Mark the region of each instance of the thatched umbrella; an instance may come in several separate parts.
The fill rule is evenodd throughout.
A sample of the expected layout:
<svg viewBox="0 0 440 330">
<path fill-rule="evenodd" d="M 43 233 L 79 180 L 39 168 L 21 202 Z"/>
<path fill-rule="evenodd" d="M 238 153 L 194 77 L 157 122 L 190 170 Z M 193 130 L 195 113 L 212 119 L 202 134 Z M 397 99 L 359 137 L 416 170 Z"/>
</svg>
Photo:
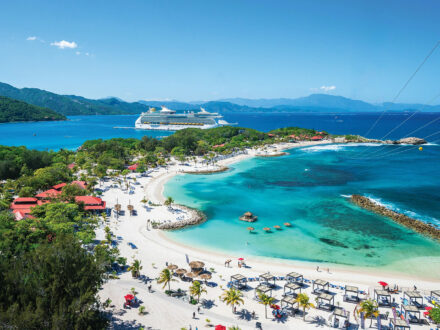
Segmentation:
<svg viewBox="0 0 440 330">
<path fill-rule="evenodd" d="M 174 272 L 178 275 L 181 276 L 187 273 L 187 270 L 186 270 L 182 268 L 180 269 L 178 269 Z"/>
<path fill-rule="evenodd" d="M 287 222 L 286 222 L 283 224 L 287 227 L 290 227 L 291 225 L 291 223 Z"/>
<path fill-rule="evenodd" d="M 115 207 L 115 210 L 119 212 L 121 209 L 121 204 L 115 204 L 114 209 Z"/>
<path fill-rule="evenodd" d="M 190 278 L 193 279 L 199 275 L 193 272 L 187 272 L 185 276 Z"/>
<path fill-rule="evenodd" d="M 204 273 L 200 275 L 200 278 L 204 280 L 206 284 L 206 281 L 212 278 L 211 274 L 208 273 Z"/>
<path fill-rule="evenodd" d="M 264 227 L 263 230 L 267 232 L 269 232 L 271 229 L 268 227 Z"/>
<path fill-rule="evenodd" d="M 279 225 L 275 225 L 274 227 L 275 229 L 280 230 L 281 228 Z"/>
<path fill-rule="evenodd" d="M 171 264 L 167 266 L 168 269 L 173 271 L 179 268 L 177 267 L 179 266 L 172 264 Z"/>
<path fill-rule="evenodd" d="M 253 230 L 254 232 L 255 228 L 253 227 L 247 227 L 247 231 L 248 229 L 251 234 Z"/>
<path fill-rule="evenodd" d="M 192 269 L 201 269 L 206 265 L 201 261 L 193 261 L 189 263 L 189 265 L 191 268 Z"/>
</svg>

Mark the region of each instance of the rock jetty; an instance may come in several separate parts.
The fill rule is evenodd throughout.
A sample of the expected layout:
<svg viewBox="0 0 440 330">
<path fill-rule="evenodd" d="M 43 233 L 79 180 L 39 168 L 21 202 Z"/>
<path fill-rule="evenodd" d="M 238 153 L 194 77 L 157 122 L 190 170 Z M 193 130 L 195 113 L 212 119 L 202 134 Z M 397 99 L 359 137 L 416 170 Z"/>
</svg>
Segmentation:
<svg viewBox="0 0 440 330">
<path fill-rule="evenodd" d="M 348 139 L 345 135 L 344 137 L 339 137 L 332 139 L 332 142 L 337 143 L 369 143 L 392 144 L 398 145 L 402 144 L 417 145 L 425 144 L 428 142 L 427 141 L 421 138 L 414 137 L 410 137 L 404 138 L 397 140 L 390 140 L 368 139 L 361 136 L 350 136 Z"/>
<path fill-rule="evenodd" d="M 202 212 L 198 210 L 187 207 L 182 205 L 178 205 L 178 208 L 182 209 L 190 214 L 190 217 L 186 219 L 178 221 L 175 221 L 167 223 L 163 223 L 157 226 L 156 229 L 167 230 L 175 230 L 184 228 L 190 226 L 198 225 L 206 221 L 206 215 Z"/>
<path fill-rule="evenodd" d="M 392 211 L 385 207 L 374 202 L 370 199 L 366 197 L 358 195 L 351 195 L 351 201 L 357 205 L 365 209 L 373 212 L 380 215 L 387 217 L 400 224 L 419 233 L 424 235 L 429 236 L 435 239 L 440 240 L 440 230 L 437 228 L 431 225 L 416 219 L 411 218 L 403 214 Z"/>
</svg>

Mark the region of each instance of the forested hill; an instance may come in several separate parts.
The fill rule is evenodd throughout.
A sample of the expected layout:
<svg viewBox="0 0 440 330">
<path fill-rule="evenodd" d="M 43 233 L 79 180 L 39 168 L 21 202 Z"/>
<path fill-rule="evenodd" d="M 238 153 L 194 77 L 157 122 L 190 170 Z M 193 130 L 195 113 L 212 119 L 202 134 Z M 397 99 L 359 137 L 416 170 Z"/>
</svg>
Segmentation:
<svg viewBox="0 0 440 330">
<path fill-rule="evenodd" d="M 4 83 L 0 83 L 0 96 L 4 96 L 23 101 L 35 105 L 49 108 L 63 115 L 88 115 L 103 114 L 107 115 L 118 114 L 136 114 L 148 110 L 148 107 L 137 102 L 131 103 L 125 102 L 115 98 L 111 98 L 98 100 L 94 100 L 72 95 L 61 95 L 35 88 L 24 88 L 20 89 Z"/>
<path fill-rule="evenodd" d="M 45 121 L 62 120 L 66 120 L 66 117 L 50 109 L 37 106 L 3 96 L 0 96 L 0 123 L 10 122 L 29 121 Z"/>
</svg>

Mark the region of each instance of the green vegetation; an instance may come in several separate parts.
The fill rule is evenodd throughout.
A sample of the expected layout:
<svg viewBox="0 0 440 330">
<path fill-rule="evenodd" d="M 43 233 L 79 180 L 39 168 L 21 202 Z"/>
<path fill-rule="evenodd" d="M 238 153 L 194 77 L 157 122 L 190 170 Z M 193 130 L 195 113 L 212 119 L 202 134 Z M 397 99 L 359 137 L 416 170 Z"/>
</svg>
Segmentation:
<svg viewBox="0 0 440 330">
<path fill-rule="evenodd" d="M 370 324 L 370 328 L 371 326 L 374 318 L 376 318 L 379 314 L 378 304 L 377 301 L 370 299 L 366 299 L 368 300 L 362 301 L 359 305 L 359 309 L 358 307 L 357 312 L 358 316 L 361 312 L 364 313 L 364 316 L 366 319 L 369 318 L 371 319 Z"/>
<path fill-rule="evenodd" d="M 206 289 L 204 288 L 200 282 L 196 280 L 197 281 L 193 281 L 193 282 L 189 289 L 191 294 L 192 295 L 197 297 L 197 304 L 200 300 L 200 298 L 201 294 L 206 293 L 207 293 Z"/>
<path fill-rule="evenodd" d="M 162 270 L 157 281 L 159 284 L 163 284 L 163 288 L 166 288 L 164 287 L 168 286 L 168 291 L 171 291 L 170 285 L 172 281 L 176 281 L 173 277 L 172 272 L 167 268 L 166 268 Z"/>
<path fill-rule="evenodd" d="M 306 310 L 311 308 L 315 308 L 314 304 L 310 302 L 310 299 L 306 293 L 299 293 L 294 301 L 297 302 L 299 307 L 303 309 L 303 319 L 305 322 L 305 317 L 306 313 L 305 312 Z"/>
<path fill-rule="evenodd" d="M 12 122 L 33 121 L 47 121 L 62 120 L 66 120 L 66 117 L 48 108 L 44 108 L 6 97 L 0 95 L 0 123 Z"/>
<path fill-rule="evenodd" d="M 225 290 L 220 299 L 228 305 L 231 305 L 233 312 L 235 307 L 239 305 L 244 303 L 243 296 L 242 292 L 239 290 L 234 289 L 236 288 L 230 288 L 229 290 Z"/>
<path fill-rule="evenodd" d="M 275 299 L 275 298 L 268 295 L 264 293 L 260 292 L 258 292 L 259 303 L 264 305 L 265 307 L 265 316 L 267 319 L 267 306 L 268 306 L 272 305 Z"/>
<path fill-rule="evenodd" d="M 436 324 L 440 324 L 440 307 L 436 307 L 430 310 L 429 315 L 434 322 Z"/>
<path fill-rule="evenodd" d="M 38 106 L 51 109 L 62 115 L 90 115 L 103 114 L 107 115 L 118 114 L 136 114 L 148 110 L 148 107 L 137 102 L 131 103 L 126 102 L 113 98 L 97 100 L 87 99 L 79 96 L 69 95 L 60 95 L 35 88 L 25 88 L 19 89 L 4 83 L 0 83 L 0 95 L 19 100 Z"/>
</svg>

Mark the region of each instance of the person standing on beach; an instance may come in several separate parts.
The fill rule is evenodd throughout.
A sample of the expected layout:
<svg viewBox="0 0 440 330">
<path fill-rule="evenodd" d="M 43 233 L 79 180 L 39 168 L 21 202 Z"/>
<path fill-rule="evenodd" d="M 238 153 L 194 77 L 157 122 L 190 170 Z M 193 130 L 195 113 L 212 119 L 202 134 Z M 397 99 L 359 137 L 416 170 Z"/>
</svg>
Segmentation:
<svg viewBox="0 0 440 330">
<path fill-rule="evenodd" d="M 319 266 L 317 266 L 316 271 L 319 272 Z"/>
</svg>

